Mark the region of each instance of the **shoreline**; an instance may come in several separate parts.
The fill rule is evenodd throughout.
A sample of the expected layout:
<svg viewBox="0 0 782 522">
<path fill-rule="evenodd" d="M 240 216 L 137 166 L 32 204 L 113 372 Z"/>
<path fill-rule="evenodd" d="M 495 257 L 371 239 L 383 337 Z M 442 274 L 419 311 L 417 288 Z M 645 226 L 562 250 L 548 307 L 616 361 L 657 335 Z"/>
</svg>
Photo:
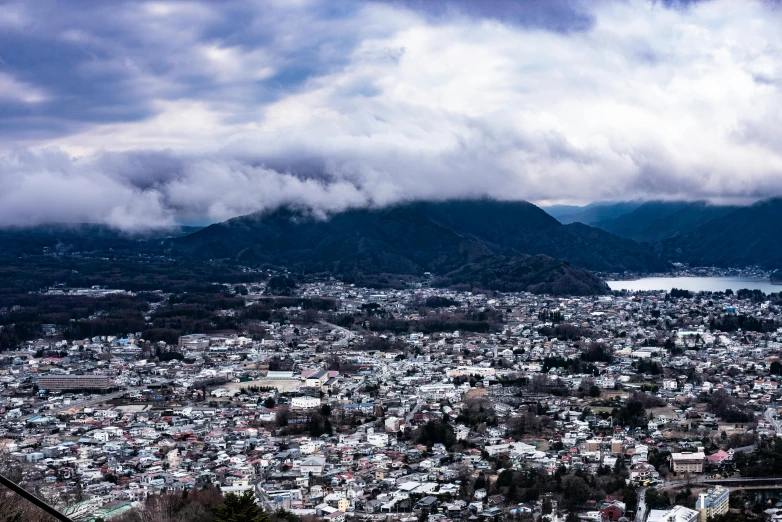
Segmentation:
<svg viewBox="0 0 782 522">
<path fill-rule="evenodd" d="M 743 276 L 738 274 L 697 276 L 689 274 L 677 274 L 664 276 L 647 276 L 630 279 L 610 279 L 605 281 L 612 291 L 645 292 L 668 292 L 675 288 L 695 293 L 706 292 L 724 292 L 728 290 L 735 292 L 742 290 L 760 291 L 765 295 L 782 293 L 782 284 L 778 282 L 771 282 L 770 278 L 752 277 L 748 275 Z"/>
<path fill-rule="evenodd" d="M 643 279 L 658 278 L 727 278 L 742 279 L 755 282 L 765 282 L 782 285 L 782 281 L 772 283 L 771 278 L 774 271 L 763 269 L 756 267 L 734 268 L 729 269 L 713 267 L 692 267 L 658 273 L 619 272 L 595 272 L 596 275 L 606 281 L 635 281 Z"/>
</svg>

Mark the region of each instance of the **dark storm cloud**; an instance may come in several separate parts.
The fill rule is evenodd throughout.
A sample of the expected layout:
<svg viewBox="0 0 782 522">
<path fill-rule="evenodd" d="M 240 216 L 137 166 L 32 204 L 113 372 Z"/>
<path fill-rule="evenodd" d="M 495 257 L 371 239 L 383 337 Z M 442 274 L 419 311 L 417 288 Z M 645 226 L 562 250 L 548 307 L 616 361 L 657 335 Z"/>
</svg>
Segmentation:
<svg viewBox="0 0 782 522">
<path fill-rule="evenodd" d="M 712 0 L 657 0 L 659 3 L 667 8 L 674 9 L 685 9 L 694 5 L 704 2 L 710 1 Z"/>
<path fill-rule="evenodd" d="M 439 1 L 419 0 L 386 0 L 392 5 L 402 6 L 428 15 L 431 20 L 449 22 L 456 14 L 472 19 L 485 19 L 532 28 L 544 29 L 558 32 L 585 31 L 591 28 L 594 22 L 594 16 L 588 7 L 589 3 L 582 0 L 520 0 L 516 1 L 502 0 L 443 0 Z"/>
<path fill-rule="evenodd" d="M 52 221 L 92 221 L 129 229 L 218 220 L 283 205 L 306 207 L 321 213 L 409 200 L 477 197 L 558 201 L 647 198 L 731 200 L 782 195 L 782 157 L 778 130 L 782 57 L 779 10 L 762 1 L 665 2 L 661 0 L 589 1 L 401 1 L 347 2 L 268 0 L 260 2 L 11 2 L 0 7 L 0 224 L 28 225 Z"/>
<path fill-rule="evenodd" d="M 0 138 L 12 138 L 18 129 L 31 139 L 52 138 L 78 131 L 91 124 L 140 121 L 157 114 L 156 99 L 176 99 L 219 100 L 228 92 L 245 103 L 262 105 L 296 91 L 310 78 L 327 73 L 344 64 L 360 38 L 345 29 L 343 20 L 357 5 L 348 3 L 320 3 L 305 9 L 282 8 L 272 3 L 221 2 L 219 6 L 197 3 L 94 2 L 90 1 L 58 2 L 12 2 L 5 7 L 19 16 L 19 24 L 9 19 L 0 34 L 0 72 L 11 75 L 19 82 L 42 87 L 47 97 L 35 104 L 0 99 Z M 256 51 L 255 60 L 244 64 L 256 69 L 233 77 L 216 74 L 210 66 L 206 46 L 229 49 L 249 55 Z M 259 74 L 265 66 L 269 73 Z"/>
</svg>

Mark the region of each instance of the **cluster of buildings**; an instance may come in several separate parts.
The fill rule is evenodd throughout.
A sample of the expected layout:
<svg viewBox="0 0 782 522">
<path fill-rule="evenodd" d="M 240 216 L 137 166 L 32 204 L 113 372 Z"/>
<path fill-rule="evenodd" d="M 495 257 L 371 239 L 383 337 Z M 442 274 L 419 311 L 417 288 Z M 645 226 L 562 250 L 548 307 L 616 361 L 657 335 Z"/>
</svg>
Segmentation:
<svg viewBox="0 0 782 522">
<path fill-rule="evenodd" d="M 57 505 L 69 504 L 80 519 L 110 518 L 152 495 L 212 485 L 232 493 L 250 489 L 264 506 L 337 521 L 383 516 L 399 519 L 426 517 L 430 522 L 450 520 L 498 520 L 504 517 L 547 516 L 553 522 L 573 514 L 584 520 L 645 519 L 649 522 L 701 522 L 728 511 L 729 488 L 714 485 L 714 476 L 736 474 L 736 454 L 755 451 L 747 438 L 782 434 L 776 407 L 782 393 L 772 367 L 779 360 L 782 329 L 724 331 L 712 327 L 733 316 L 753 317 L 766 323 L 780 319 L 776 305 L 723 294 L 676 299 L 659 292 L 597 297 L 559 298 L 518 293 L 489 295 L 425 288 L 379 291 L 331 281 L 303 285 L 297 296 L 335 299 L 337 310 L 304 320 L 300 307 L 290 308 L 287 321 L 262 323 L 263 335 L 236 333 L 183 335 L 176 345 L 146 342 L 137 332 L 70 342 L 46 337 L 0 355 L 0 447 L 4 461 L 22 464 L 26 481 Z M 574 501 L 550 493 L 524 499 L 496 485 L 503 472 L 596 477 L 608 469 L 622 476 L 630 489 L 665 488 L 713 477 L 691 503 L 664 509 L 626 504 L 620 492 Z M 457 316 L 491 309 L 503 317 L 487 331 L 421 331 L 429 313 Z M 708 398 L 722 393 L 752 417 L 752 422 L 726 420 L 713 411 Z M 409 323 L 409 330 L 398 333 L 371 331 L 366 307 Z M 648 398 L 641 423 L 623 424 L 620 413 L 637 393 Z M 424 440 L 422 434 L 429 423 L 447 424 L 452 440 Z M 328 322 L 336 317 L 352 316 L 350 329 Z M 430 297 L 447 298 L 437 311 L 425 305 Z M 607 357 L 583 357 L 597 345 Z"/>
</svg>

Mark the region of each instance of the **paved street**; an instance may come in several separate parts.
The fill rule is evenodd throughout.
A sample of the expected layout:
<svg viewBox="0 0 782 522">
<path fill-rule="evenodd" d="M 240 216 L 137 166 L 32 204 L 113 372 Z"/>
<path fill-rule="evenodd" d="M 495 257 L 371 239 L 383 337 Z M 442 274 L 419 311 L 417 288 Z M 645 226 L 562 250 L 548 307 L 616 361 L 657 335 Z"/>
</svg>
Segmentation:
<svg viewBox="0 0 782 522">
<path fill-rule="evenodd" d="M 765 410 L 764 415 L 767 421 L 773 426 L 775 431 L 778 436 L 782 436 L 782 419 L 776 416 L 776 408 L 769 408 Z"/>
<path fill-rule="evenodd" d="M 344 347 L 348 346 L 349 342 L 354 336 L 355 334 L 348 329 L 325 321 L 321 321 L 321 324 L 328 326 L 337 331 L 342 335 L 341 339 L 333 343 L 334 346 L 339 346 Z"/>
<path fill-rule="evenodd" d="M 635 518 L 635 522 L 644 522 L 646 517 L 647 507 L 645 503 L 646 490 L 645 486 L 638 489 L 638 507 Z"/>
<path fill-rule="evenodd" d="M 422 399 L 418 399 L 415 405 L 405 417 L 405 424 L 409 424 L 415 414 L 419 409 L 423 403 Z"/>
</svg>

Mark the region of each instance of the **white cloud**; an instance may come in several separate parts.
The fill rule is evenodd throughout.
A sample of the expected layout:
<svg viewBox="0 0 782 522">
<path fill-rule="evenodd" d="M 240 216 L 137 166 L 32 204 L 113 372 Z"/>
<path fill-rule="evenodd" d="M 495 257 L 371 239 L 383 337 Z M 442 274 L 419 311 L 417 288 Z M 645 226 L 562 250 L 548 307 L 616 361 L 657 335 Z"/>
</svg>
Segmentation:
<svg viewBox="0 0 782 522">
<path fill-rule="evenodd" d="M 96 170 L 92 162 L 70 158 L 55 149 L 34 153 L 22 151 L 7 156 L 0 161 L 0 171 L 4 172 L 0 179 L 0 223 L 19 226 L 58 222 L 96 222 L 105 223 L 126 230 L 173 225 L 174 221 L 171 212 L 161 205 L 159 193 L 153 190 L 142 190 L 134 187 L 121 180 L 113 180 L 103 172 Z"/>
<path fill-rule="evenodd" d="M 36 104 L 46 101 L 48 97 L 44 90 L 24 82 L 18 80 L 6 73 L 0 72 L 0 99 L 4 99 L 8 101 L 17 102 L 22 102 L 28 104 Z"/>
<path fill-rule="evenodd" d="M 62 206 L 61 215 L 117 223 L 127 219 L 135 227 L 201 217 L 216 220 L 286 204 L 301 204 L 328 211 L 354 206 L 386 204 L 409 199 L 487 196 L 503 199 L 578 201 L 628 198 L 755 199 L 782 194 L 782 135 L 778 129 L 782 64 L 781 13 L 762 2 L 730 0 L 697 3 L 686 9 L 667 9 L 652 1 L 592 3 L 594 22 L 589 29 L 565 33 L 459 15 L 432 20 L 414 11 L 383 4 L 367 4 L 338 16 L 317 14 L 318 3 L 263 5 L 245 21 L 249 32 L 216 36 L 206 29 L 224 18 L 218 4 L 199 4 L 183 26 L 175 7 L 163 2 L 138 11 L 126 6 L 124 19 L 145 23 L 129 38 L 142 40 L 144 53 L 123 52 L 122 42 L 107 42 L 112 51 L 82 66 L 96 74 L 122 75 L 122 83 L 151 111 L 148 116 L 81 126 L 79 132 L 41 141 L 33 149 L 56 146 L 84 159 L 57 158 L 60 171 L 47 164 L 46 177 L 18 157 L 0 164 L 3 174 L 14 168 L 12 195 L 47 198 L 60 179 L 90 184 L 123 204 L 98 204 L 92 190 L 71 196 L 90 205 Z M 96 45 L 89 29 L 76 27 L 60 33 Z M 21 202 L 14 211 L 32 222 L 53 218 L 44 212 L 25 212 Z M 19 219 L 0 214 L 0 221 Z M 160 57 L 149 54 L 158 45 Z"/>
</svg>

